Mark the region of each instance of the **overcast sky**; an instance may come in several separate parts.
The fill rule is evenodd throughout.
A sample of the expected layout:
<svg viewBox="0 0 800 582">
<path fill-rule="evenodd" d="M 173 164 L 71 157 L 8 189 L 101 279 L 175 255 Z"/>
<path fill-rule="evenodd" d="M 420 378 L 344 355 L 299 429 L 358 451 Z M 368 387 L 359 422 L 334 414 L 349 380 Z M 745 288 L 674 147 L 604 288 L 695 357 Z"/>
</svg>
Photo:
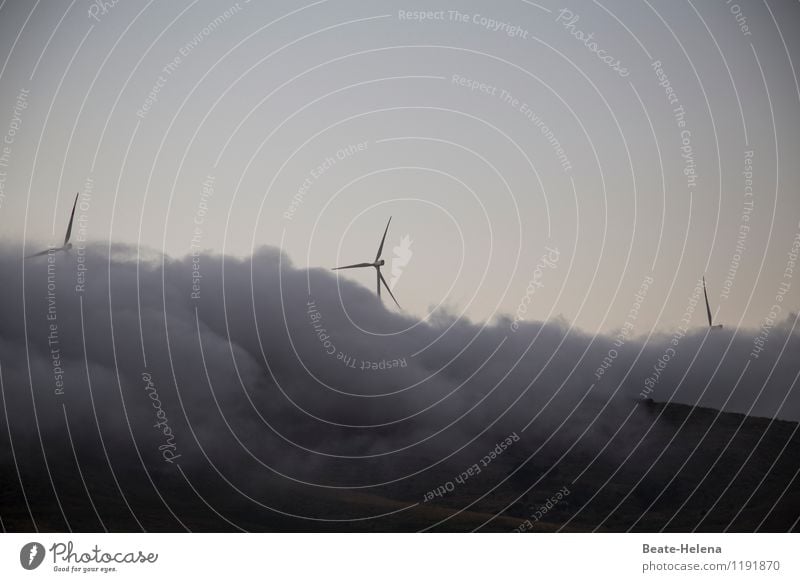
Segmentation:
<svg viewBox="0 0 800 582">
<path fill-rule="evenodd" d="M 140 244 L 177 257 L 192 253 L 192 247 L 244 257 L 263 244 L 281 247 L 298 267 L 326 267 L 372 260 L 387 220 L 393 216 L 384 254 L 396 297 L 408 312 L 422 317 L 438 307 L 482 322 L 504 314 L 537 321 L 561 317 L 589 332 L 610 331 L 624 325 L 644 279 L 653 277 L 635 321 L 635 333 L 672 329 L 681 318 L 698 279 L 706 273 L 715 319 L 729 327 L 756 327 L 769 314 L 782 284 L 791 283 L 780 316 L 798 308 L 798 282 L 786 276 L 791 246 L 800 232 L 799 170 L 800 93 L 794 67 L 799 55 L 800 4 L 793 2 L 571 2 L 567 7 L 553 2 L 313 2 L 121 2 L 103 9 L 88 1 L 33 3 L 8 0 L 0 5 L 0 107 L 0 173 L 0 228 L 5 241 L 25 244 L 25 253 L 62 239 L 74 192 L 83 191 L 81 233 L 88 240 Z M 341 275 L 373 289 L 374 273 L 351 270 Z M 706 323 L 698 311 L 692 325 Z"/>
</svg>

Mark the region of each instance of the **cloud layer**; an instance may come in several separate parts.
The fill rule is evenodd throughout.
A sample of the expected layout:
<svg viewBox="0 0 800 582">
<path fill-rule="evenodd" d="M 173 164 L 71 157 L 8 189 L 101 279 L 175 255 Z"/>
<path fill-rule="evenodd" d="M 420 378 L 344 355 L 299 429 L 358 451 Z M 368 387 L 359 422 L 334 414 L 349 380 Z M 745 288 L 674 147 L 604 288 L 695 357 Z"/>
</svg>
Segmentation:
<svg viewBox="0 0 800 582">
<path fill-rule="evenodd" d="M 514 323 L 505 316 L 484 325 L 436 312 L 423 322 L 389 309 L 369 290 L 327 271 L 299 269 L 276 248 L 262 248 L 246 259 L 207 255 L 174 259 L 127 247 L 96 245 L 81 252 L 22 262 L 20 248 L 5 249 L 0 255 L 5 297 L 0 310 L 0 360 L 7 427 L 23 477 L 44 479 L 43 460 L 54 467 L 56 483 L 80 465 L 90 475 L 97 465 L 113 467 L 112 481 L 130 473 L 130 482 L 115 489 L 164 488 L 164 479 L 215 480 L 207 495 L 226 495 L 265 507 L 263 488 L 298 487 L 319 496 L 348 491 L 421 499 L 447 476 L 457 475 L 512 433 L 521 437 L 496 465 L 505 467 L 490 483 L 509 482 L 523 492 L 532 473 L 518 470 L 529 458 L 545 466 L 564 451 L 590 456 L 600 451 L 612 468 L 625 462 L 645 436 L 674 434 L 638 403 L 643 396 L 762 417 L 800 420 L 800 397 L 795 389 L 800 342 L 794 313 L 764 331 L 701 328 L 703 313 L 697 310 L 688 333 L 656 333 L 640 337 L 588 335 L 562 321 Z M 293 515 L 306 515 L 297 497 L 275 508 Z M 4 462 L 8 476 L 14 460 L 7 452 Z"/>
</svg>

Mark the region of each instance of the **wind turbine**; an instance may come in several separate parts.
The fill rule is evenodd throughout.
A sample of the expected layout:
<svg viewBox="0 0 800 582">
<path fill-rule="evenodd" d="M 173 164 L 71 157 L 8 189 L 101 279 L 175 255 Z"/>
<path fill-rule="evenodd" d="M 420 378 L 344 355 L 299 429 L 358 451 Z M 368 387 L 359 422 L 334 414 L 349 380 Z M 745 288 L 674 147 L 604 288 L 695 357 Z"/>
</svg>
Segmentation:
<svg viewBox="0 0 800 582">
<path fill-rule="evenodd" d="M 336 270 L 367 267 L 372 267 L 376 268 L 377 292 L 379 299 L 381 295 L 381 284 L 383 284 L 398 307 L 399 309 L 400 306 L 383 276 L 380 269 L 385 264 L 384 260 L 380 258 L 382 253 L 386 236 L 388 232 L 389 225 L 391 221 L 391 217 L 388 221 L 382 238 L 374 261 L 371 263 L 361 263 L 345 266 L 333 268 L 332 270 Z"/>
<path fill-rule="evenodd" d="M 704 275 L 703 277 L 703 287 L 707 312 L 708 321 L 710 329 L 720 329 L 723 327 L 722 324 L 712 325 L 712 316 L 710 308 L 706 289 L 706 285 Z"/>
<path fill-rule="evenodd" d="M 51 252 L 68 251 L 72 248 L 72 243 L 69 242 L 71 234 L 76 207 L 79 193 L 76 193 L 65 237 L 63 245 L 61 247 L 48 249 L 28 256 L 25 258 L 31 258 L 48 254 Z"/>
</svg>

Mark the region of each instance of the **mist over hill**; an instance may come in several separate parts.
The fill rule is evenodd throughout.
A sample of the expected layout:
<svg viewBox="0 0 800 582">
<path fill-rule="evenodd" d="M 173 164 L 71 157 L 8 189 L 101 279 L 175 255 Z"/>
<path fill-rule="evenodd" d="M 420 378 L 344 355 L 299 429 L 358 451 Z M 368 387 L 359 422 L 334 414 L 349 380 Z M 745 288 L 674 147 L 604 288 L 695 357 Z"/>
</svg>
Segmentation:
<svg viewBox="0 0 800 582">
<path fill-rule="evenodd" d="M 563 322 L 515 322 L 509 315 L 481 324 L 438 311 L 421 321 L 380 304 L 372 291 L 325 270 L 297 268 L 277 248 L 263 247 L 245 259 L 206 254 L 175 259 L 134 247 L 91 245 L 81 252 L 22 261 L 20 248 L 4 248 L 0 260 L 5 286 L 0 315 L 0 359 L 4 413 L 0 418 L 3 483 L 0 517 L 8 530 L 178 530 L 182 529 L 315 530 L 453 528 L 515 530 L 563 487 L 570 491 L 531 526 L 548 529 L 793 529 L 800 512 L 791 484 L 796 476 L 800 399 L 794 389 L 800 366 L 795 313 L 764 331 L 700 328 L 704 314 L 698 309 L 688 331 L 656 333 L 641 337 L 587 334 Z"/>
</svg>

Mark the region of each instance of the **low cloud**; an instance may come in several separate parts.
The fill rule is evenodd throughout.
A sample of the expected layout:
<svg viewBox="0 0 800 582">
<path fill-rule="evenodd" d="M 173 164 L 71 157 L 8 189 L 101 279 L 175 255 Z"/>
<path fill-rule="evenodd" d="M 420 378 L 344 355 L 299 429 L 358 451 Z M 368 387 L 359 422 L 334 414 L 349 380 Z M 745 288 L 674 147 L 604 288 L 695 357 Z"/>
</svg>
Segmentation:
<svg viewBox="0 0 800 582">
<path fill-rule="evenodd" d="M 508 458 L 525 459 L 542 441 L 593 452 L 615 435 L 658 429 L 651 415 L 633 414 L 643 396 L 765 417 L 800 421 L 800 397 L 794 388 L 800 364 L 796 357 L 800 346 L 794 313 L 769 330 L 758 357 L 751 356 L 759 330 L 695 328 L 675 342 L 671 331 L 615 343 L 615 334 L 591 336 L 562 322 L 522 322 L 512 333 L 510 316 L 483 325 L 436 312 L 426 322 L 392 310 L 369 290 L 323 269 L 297 269 L 279 249 L 263 247 L 246 259 L 208 255 L 175 259 L 123 246 L 92 245 L 81 255 L 60 253 L 48 270 L 48 257 L 23 262 L 20 248 L 6 248 L 0 255 L 5 297 L 0 309 L 0 361 L 9 431 L 22 470 L 44 451 L 52 464 L 109 459 L 120 475 L 129 470 L 152 476 L 174 475 L 176 465 L 194 477 L 205 474 L 224 481 L 223 489 L 257 496 L 260 486 L 302 483 L 320 489 L 389 487 L 416 479 L 419 498 L 437 482 L 432 474 L 458 474 L 469 460 L 514 432 L 522 437 Z M 83 289 L 76 291 L 79 274 L 86 277 Z"/>
</svg>

